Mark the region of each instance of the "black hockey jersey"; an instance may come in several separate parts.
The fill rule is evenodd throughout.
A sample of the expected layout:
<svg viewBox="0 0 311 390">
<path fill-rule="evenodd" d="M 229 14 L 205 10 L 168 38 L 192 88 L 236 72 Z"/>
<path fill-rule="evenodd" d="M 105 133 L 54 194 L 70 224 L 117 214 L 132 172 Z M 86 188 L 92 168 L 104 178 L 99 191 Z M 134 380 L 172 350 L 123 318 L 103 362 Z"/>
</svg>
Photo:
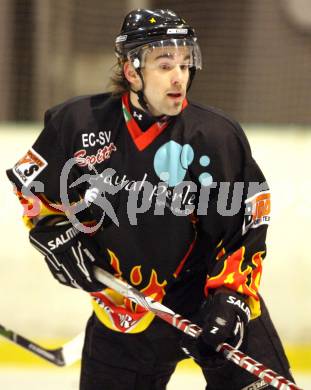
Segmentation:
<svg viewBox="0 0 311 390">
<path fill-rule="evenodd" d="M 128 93 L 120 97 L 103 94 L 76 98 L 48 110 L 45 115 L 45 127 L 32 147 L 7 174 L 16 187 L 16 191 L 26 210 L 24 218 L 30 228 L 36 219 L 45 215 L 66 213 L 85 226 L 100 225 L 91 239 L 96 239 L 104 249 L 116 276 L 125 279 L 144 293 L 186 315 L 196 310 L 204 297 L 213 289 L 224 286 L 246 295 L 254 318 L 260 313 L 258 291 L 265 251 L 265 236 L 270 217 L 270 195 L 262 173 L 253 159 L 249 145 L 241 127 L 222 112 L 184 101 L 182 112 L 178 116 L 154 123 L 146 132 L 140 129 L 139 120 L 130 113 Z M 92 295 L 95 314 L 106 326 L 116 331 L 127 332 L 144 331 L 154 316 L 108 288 Z M 68 212 L 69 205 L 79 205 L 82 201 L 90 207 L 80 213 Z"/>
</svg>

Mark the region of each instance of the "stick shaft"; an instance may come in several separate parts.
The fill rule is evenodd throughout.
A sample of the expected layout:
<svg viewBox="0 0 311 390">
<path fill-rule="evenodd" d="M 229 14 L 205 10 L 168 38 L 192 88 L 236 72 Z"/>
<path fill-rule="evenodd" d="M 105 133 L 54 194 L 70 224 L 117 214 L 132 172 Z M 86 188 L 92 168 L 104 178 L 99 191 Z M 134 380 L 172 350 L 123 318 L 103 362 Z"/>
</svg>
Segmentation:
<svg viewBox="0 0 311 390">
<path fill-rule="evenodd" d="M 79 334 L 78 336 L 66 343 L 60 348 L 52 349 L 46 348 L 40 345 L 35 342 L 28 339 L 12 330 L 6 328 L 0 324 L 0 335 L 15 344 L 36 355 L 42 359 L 60 367 L 68 366 L 81 358 L 81 354 L 83 343 L 84 333 Z"/>
<path fill-rule="evenodd" d="M 240 351 L 234 348 L 230 344 L 224 343 L 217 347 L 217 352 L 222 352 L 227 359 L 238 365 L 249 372 L 263 380 L 267 383 L 276 388 L 280 390 L 303 390 L 292 382 L 288 380 L 274 371 L 268 368 L 254 359 Z"/>
<path fill-rule="evenodd" d="M 96 278 L 105 285 L 110 288 L 139 305 L 190 336 L 196 338 L 201 334 L 202 330 L 199 326 L 191 322 L 160 303 L 146 296 L 123 280 L 118 279 L 109 273 L 95 266 L 94 271 Z M 222 352 L 227 359 L 243 368 L 243 369 L 262 379 L 267 383 L 279 390 L 302 390 L 292 382 L 283 377 L 259 363 L 242 352 L 234 348 L 226 343 L 218 345 L 217 351 Z"/>
<path fill-rule="evenodd" d="M 64 366 L 64 360 L 61 352 L 61 348 L 53 350 L 45 348 L 34 342 L 28 339 L 13 331 L 8 329 L 1 325 L 0 326 L 0 335 L 4 337 L 14 343 L 22 347 L 32 353 L 35 354 L 41 358 L 50 362 L 58 366 Z"/>
</svg>

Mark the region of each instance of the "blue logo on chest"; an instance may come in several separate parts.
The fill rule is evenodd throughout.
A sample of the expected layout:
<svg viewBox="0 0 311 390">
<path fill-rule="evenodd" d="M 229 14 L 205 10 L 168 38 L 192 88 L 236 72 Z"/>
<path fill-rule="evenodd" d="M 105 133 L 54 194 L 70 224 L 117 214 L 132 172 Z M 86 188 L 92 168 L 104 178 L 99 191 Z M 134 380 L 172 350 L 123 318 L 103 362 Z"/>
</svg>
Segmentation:
<svg viewBox="0 0 311 390">
<path fill-rule="evenodd" d="M 194 161 L 194 151 L 191 145 L 188 144 L 182 145 L 172 140 L 159 147 L 154 157 L 154 168 L 157 175 L 161 180 L 167 183 L 170 187 L 174 187 L 182 182 L 185 178 L 189 165 Z M 205 186 L 212 184 L 212 177 L 209 173 L 205 172 L 199 176 L 200 183 Z M 202 156 L 200 160 L 200 165 L 204 167 L 210 164 L 209 156 Z"/>
<path fill-rule="evenodd" d="M 188 144 L 183 146 L 174 141 L 170 141 L 160 147 L 156 153 L 154 159 L 154 168 L 156 173 L 161 180 L 167 182 L 170 187 L 174 187 L 183 181 L 185 177 L 188 167 L 192 163 L 194 156 L 194 152 L 192 147 Z"/>
</svg>

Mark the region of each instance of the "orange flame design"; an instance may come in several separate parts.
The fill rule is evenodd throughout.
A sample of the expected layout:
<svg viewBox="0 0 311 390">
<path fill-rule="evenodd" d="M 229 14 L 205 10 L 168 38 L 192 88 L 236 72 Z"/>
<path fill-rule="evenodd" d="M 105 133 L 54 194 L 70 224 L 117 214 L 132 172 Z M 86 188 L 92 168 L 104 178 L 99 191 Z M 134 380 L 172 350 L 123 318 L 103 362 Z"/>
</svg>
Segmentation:
<svg viewBox="0 0 311 390">
<path fill-rule="evenodd" d="M 132 284 L 138 286 L 142 281 L 141 265 L 133 267 L 133 268 L 130 274 L 130 279 Z"/>
<path fill-rule="evenodd" d="M 27 218 L 35 217 L 39 215 L 40 215 L 41 207 L 41 201 L 39 197 L 35 195 L 26 197 L 22 192 L 16 189 L 14 192 L 18 198 L 24 209 L 23 217 L 29 217 Z"/>
<path fill-rule="evenodd" d="M 151 273 L 151 276 L 148 285 L 140 291 L 145 295 L 148 296 L 155 300 L 159 302 L 161 302 L 165 294 L 165 287 L 167 283 L 166 279 L 163 283 L 159 283 L 156 271 L 153 269 Z M 127 308 L 133 312 L 146 312 L 146 309 L 143 308 L 126 298 L 125 297 L 124 303 Z M 134 267 L 135 268 L 138 266 Z"/>
<path fill-rule="evenodd" d="M 167 281 L 165 279 L 161 284 L 158 280 L 157 272 L 152 268 L 150 279 L 147 286 L 141 290 L 145 295 L 150 297 L 155 300 L 161 302 L 165 294 L 165 286 L 167 285 Z M 120 266 L 120 262 L 118 258 L 114 252 L 108 249 L 107 248 L 110 258 L 110 263 L 114 270 L 116 271 L 115 276 L 120 277 L 122 276 L 122 272 Z M 139 285 L 142 281 L 141 265 L 137 265 L 132 268 L 130 275 L 130 280 L 132 284 Z M 125 308 L 133 313 L 145 313 L 147 310 L 137 305 L 133 302 L 128 299 L 129 298 L 124 298 L 123 304 Z M 100 299 L 104 299 L 103 294 L 99 292 L 90 294 Z"/>
<path fill-rule="evenodd" d="M 115 276 L 120 276 L 122 275 L 122 271 L 120 269 L 120 264 L 119 260 L 115 254 L 115 253 L 108 249 L 107 250 L 110 257 L 110 263 L 112 267 L 116 272 Z"/>
<path fill-rule="evenodd" d="M 218 253 L 216 257 L 216 260 L 220 260 L 226 253 L 226 251 L 224 247 L 222 247 L 220 251 Z"/>
<path fill-rule="evenodd" d="M 245 270 L 242 271 L 242 267 L 245 256 L 245 247 L 243 246 L 226 259 L 222 270 L 219 274 L 208 279 L 205 286 L 205 294 L 208 295 L 208 290 L 217 288 L 221 286 L 225 286 L 231 289 L 254 298 L 254 299 L 258 300 L 258 291 L 262 270 L 262 256 L 264 251 L 255 253 L 252 258 L 252 263 L 255 267 L 248 265 Z"/>
<path fill-rule="evenodd" d="M 249 285 L 249 290 L 253 292 L 256 296 L 259 288 L 262 272 L 262 265 L 263 259 L 262 257 L 265 252 L 264 251 L 260 251 L 260 252 L 255 253 L 252 258 L 252 263 L 253 263 L 255 267 L 252 273 L 252 276 L 251 281 Z"/>
</svg>

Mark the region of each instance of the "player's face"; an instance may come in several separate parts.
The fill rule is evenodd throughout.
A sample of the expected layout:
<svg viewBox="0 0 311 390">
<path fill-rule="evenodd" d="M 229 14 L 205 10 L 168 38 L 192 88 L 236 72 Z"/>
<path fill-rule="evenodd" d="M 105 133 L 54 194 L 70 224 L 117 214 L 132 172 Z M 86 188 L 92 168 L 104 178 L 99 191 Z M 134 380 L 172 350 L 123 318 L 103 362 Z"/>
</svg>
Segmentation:
<svg viewBox="0 0 311 390">
<path fill-rule="evenodd" d="M 150 111 L 154 116 L 165 115 L 178 115 L 182 108 L 182 104 L 186 94 L 189 77 L 189 71 L 190 57 L 189 50 L 186 46 L 178 48 L 174 47 L 154 48 L 145 56 L 144 63 L 142 70 L 145 85 L 144 94 Z"/>
</svg>

